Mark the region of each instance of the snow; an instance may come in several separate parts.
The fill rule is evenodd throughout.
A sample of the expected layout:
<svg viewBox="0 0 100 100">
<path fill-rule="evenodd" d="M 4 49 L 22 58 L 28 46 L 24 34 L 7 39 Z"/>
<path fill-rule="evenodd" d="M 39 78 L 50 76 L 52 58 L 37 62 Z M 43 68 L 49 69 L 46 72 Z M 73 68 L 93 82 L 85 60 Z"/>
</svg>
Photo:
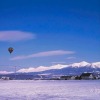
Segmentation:
<svg viewBox="0 0 100 100">
<path fill-rule="evenodd" d="M 17 71 L 18 72 L 26 72 L 24 73 L 33 72 L 38 72 L 48 70 L 48 67 L 40 66 L 36 68 L 32 67 L 28 68 L 24 68 Z"/>
<path fill-rule="evenodd" d="M 100 62 L 94 62 L 96 63 L 92 63 L 92 67 L 97 68 L 95 67 L 100 68 Z"/>
<path fill-rule="evenodd" d="M 38 72 L 52 69 L 60 69 L 70 67 L 71 67 L 75 68 L 73 67 L 77 68 L 82 67 L 91 66 L 93 68 L 98 68 L 96 67 L 100 68 L 100 62 L 89 63 L 85 61 L 82 61 L 82 62 L 70 64 L 66 65 L 68 64 L 62 65 L 64 64 L 58 64 L 47 67 L 48 66 L 44 67 L 46 66 L 41 66 L 34 68 L 35 67 L 24 68 L 17 71 L 18 72 L 23 72 L 21 73 L 28 72 Z"/>
<path fill-rule="evenodd" d="M 70 64 L 66 65 L 68 64 L 63 65 L 65 64 L 58 64 L 50 66 L 43 66 L 35 67 L 23 68 L 18 70 L 17 72 L 25 73 L 32 72 L 39 72 L 53 69 L 60 69 L 70 67 L 77 68 L 90 66 L 92 68 L 100 68 L 100 62 L 89 63 L 85 61 L 82 61 L 82 62 Z M 4 71 L 0 71 L 0 75 L 1 74 L 14 73 L 12 72 Z"/>
<path fill-rule="evenodd" d="M 9 71 L 0 71 L 0 74 L 9 74 L 14 73 L 12 71 L 8 72 Z"/>
<path fill-rule="evenodd" d="M 83 61 L 79 63 L 74 63 L 70 65 L 73 67 L 78 67 L 89 66 L 90 64 L 90 63 Z"/>
<path fill-rule="evenodd" d="M 10 80 L 8 81 L 0 81 L 0 100 L 100 100 L 99 97 L 100 99 L 100 80 L 68 80 L 70 81 L 66 80 L 40 80 L 36 81 L 32 80 Z"/>
<path fill-rule="evenodd" d="M 27 72 L 25 73 L 32 72 L 38 72 L 47 70 L 56 69 L 60 69 L 66 67 L 68 65 L 64 65 L 59 64 L 55 65 L 48 67 L 40 66 L 36 68 L 32 67 L 28 68 L 24 68 L 17 71 L 18 72 L 23 72 L 21 73 Z"/>
</svg>

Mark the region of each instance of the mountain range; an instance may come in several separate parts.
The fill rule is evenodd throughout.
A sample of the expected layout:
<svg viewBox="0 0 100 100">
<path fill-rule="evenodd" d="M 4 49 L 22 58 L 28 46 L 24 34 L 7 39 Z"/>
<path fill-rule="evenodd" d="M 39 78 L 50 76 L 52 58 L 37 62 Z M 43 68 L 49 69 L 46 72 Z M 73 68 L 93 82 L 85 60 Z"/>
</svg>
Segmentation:
<svg viewBox="0 0 100 100">
<path fill-rule="evenodd" d="M 18 73 L 21 73 L 34 74 L 32 75 L 37 74 L 45 74 L 49 75 L 47 74 L 58 75 L 78 75 L 85 72 L 100 72 L 100 62 L 91 63 L 85 62 L 87 61 L 82 61 L 82 62 L 70 64 L 69 65 L 65 65 L 59 64 L 48 67 L 41 66 L 36 68 L 22 69 L 19 70 Z"/>
</svg>

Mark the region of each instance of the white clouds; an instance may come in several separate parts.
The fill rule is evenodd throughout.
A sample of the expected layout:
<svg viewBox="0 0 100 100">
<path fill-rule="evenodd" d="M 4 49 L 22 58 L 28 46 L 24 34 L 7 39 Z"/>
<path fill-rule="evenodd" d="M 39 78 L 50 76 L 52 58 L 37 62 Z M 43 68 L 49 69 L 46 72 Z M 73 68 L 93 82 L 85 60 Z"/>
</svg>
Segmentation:
<svg viewBox="0 0 100 100">
<path fill-rule="evenodd" d="M 72 59 L 76 59 L 76 57 L 67 57 L 67 59 L 70 59 L 68 60 Z"/>
<path fill-rule="evenodd" d="M 41 52 L 29 55 L 25 56 L 18 56 L 10 59 L 12 60 L 16 60 L 25 59 L 37 57 L 41 57 L 54 56 L 63 55 L 70 54 L 74 54 L 75 52 L 74 51 L 70 51 L 60 50 L 57 50 L 53 51 L 49 51 Z"/>
<path fill-rule="evenodd" d="M 30 55 L 27 57 L 37 57 L 50 56 L 62 55 L 69 54 L 73 54 L 75 52 L 71 51 L 68 51 L 60 50 L 56 50 L 54 51 L 50 51 L 42 52 Z"/>
<path fill-rule="evenodd" d="M 65 62 L 50 62 L 53 64 L 60 64 L 58 63 L 63 64 L 67 62 Z"/>
<path fill-rule="evenodd" d="M 19 31 L 0 31 L 0 41 L 12 42 L 24 40 L 33 39 L 35 38 L 35 35 L 31 33 L 27 32 Z"/>
</svg>

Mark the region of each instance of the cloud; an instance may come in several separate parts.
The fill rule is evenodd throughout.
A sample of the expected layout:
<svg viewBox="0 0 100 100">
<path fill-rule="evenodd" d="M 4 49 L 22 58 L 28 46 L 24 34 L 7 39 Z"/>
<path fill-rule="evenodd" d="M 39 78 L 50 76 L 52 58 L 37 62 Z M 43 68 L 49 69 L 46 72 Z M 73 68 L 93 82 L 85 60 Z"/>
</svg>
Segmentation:
<svg viewBox="0 0 100 100">
<path fill-rule="evenodd" d="M 17 31 L 0 31 L 0 41 L 8 42 L 12 42 L 24 40 L 33 39 L 35 38 L 35 34 L 29 32 Z"/>
<path fill-rule="evenodd" d="M 70 60 L 71 59 L 76 59 L 76 57 L 70 57 L 66 58 Z"/>
<path fill-rule="evenodd" d="M 67 62 L 50 62 L 53 64 L 65 64 Z"/>
<path fill-rule="evenodd" d="M 37 57 L 41 57 L 54 56 L 63 55 L 67 54 L 71 54 L 76 53 L 74 51 L 70 51 L 60 50 L 54 50 L 56 51 L 51 51 L 41 52 L 29 55 L 25 56 L 19 56 L 11 58 L 11 60 L 16 60 L 25 59 Z"/>
</svg>

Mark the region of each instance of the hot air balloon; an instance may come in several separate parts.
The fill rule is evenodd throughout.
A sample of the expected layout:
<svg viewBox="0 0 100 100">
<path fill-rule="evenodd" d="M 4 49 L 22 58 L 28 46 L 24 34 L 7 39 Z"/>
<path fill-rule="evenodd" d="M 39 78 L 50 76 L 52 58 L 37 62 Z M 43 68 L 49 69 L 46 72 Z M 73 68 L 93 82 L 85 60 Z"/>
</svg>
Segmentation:
<svg viewBox="0 0 100 100">
<path fill-rule="evenodd" d="M 8 50 L 10 54 L 12 53 L 14 49 L 11 47 L 9 47 Z"/>
</svg>

